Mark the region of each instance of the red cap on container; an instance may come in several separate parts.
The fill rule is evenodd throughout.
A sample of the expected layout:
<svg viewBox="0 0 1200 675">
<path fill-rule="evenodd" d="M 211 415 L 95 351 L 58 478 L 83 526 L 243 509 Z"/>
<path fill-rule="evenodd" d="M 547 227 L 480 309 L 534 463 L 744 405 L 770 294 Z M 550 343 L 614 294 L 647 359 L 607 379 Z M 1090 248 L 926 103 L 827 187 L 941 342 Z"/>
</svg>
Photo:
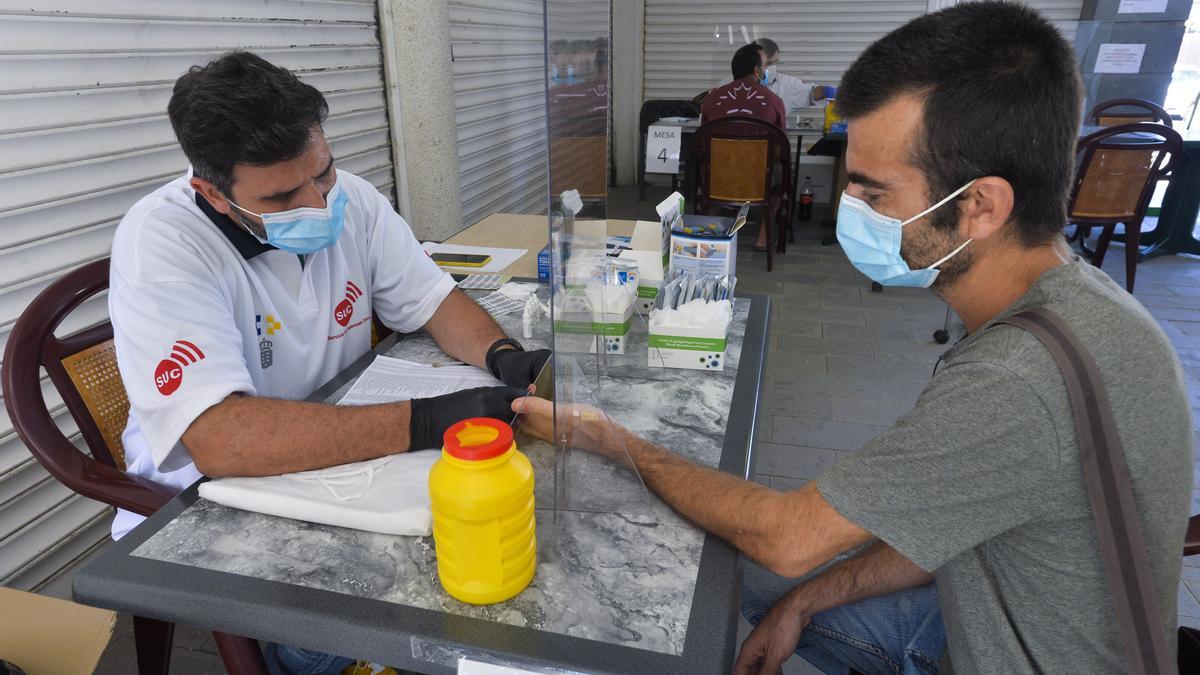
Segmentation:
<svg viewBox="0 0 1200 675">
<path fill-rule="evenodd" d="M 494 458 L 501 455 L 513 446 L 513 432 L 510 425 L 497 419 L 480 417 L 463 420 L 449 427 L 444 435 L 444 449 L 452 456 L 459 459 L 471 461 L 480 461 Z"/>
</svg>

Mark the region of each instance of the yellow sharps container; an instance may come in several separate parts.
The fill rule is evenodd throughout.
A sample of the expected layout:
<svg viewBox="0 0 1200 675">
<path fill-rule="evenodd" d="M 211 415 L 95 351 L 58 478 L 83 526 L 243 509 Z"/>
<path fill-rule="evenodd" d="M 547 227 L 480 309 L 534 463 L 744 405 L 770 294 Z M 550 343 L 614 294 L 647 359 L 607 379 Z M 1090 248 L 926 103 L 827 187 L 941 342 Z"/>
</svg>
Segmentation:
<svg viewBox="0 0 1200 675">
<path fill-rule="evenodd" d="M 472 418 L 456 423 L 445 432 L 442 454 L 431 470 L 429 481 L 438 572 L 442 585 L 451 596 L 471 604 L 497 603 L 516 596 L 531 582 L 536 569 L 536 552 L 533 469 L 528 459 L 516 448 L 511 427 L 502 421 L 489 418 Z"/>
</svg>

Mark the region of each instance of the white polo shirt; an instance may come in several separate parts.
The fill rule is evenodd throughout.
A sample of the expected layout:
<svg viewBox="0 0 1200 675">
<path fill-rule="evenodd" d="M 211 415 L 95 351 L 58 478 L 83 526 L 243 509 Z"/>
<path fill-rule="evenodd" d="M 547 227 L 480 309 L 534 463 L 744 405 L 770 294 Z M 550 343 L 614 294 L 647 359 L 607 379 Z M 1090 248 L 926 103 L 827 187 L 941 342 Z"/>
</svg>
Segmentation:
<svg viewBox="0 0 1200 675">
<path fill-rule="evenodd" d="M 339 170 L 336 177 L 348 197 L 343 230 L 336 244 L 300 260 L 298 256 L 261 243 L 227 217 L 217 212 L 189 186 L 187 175 L 173 181 L 135 203 L 118 226 L 113 243 L 108 301 L 119 367 L 132 409 L 123 439 L 128 472 L 182 490 L 200 477 L 180 437 L 200 413 L 234 393 L 285 399 L 303 399 L 370 349 L 372 311 L 392 329 L 407 333 L 423 327 L 454 287 L 454 281 L 425 255 L 405 221 L 369 182 Z M 112 533 L 117 539 L 143 519 L 135 514 L 119 510 Z"/>
</svg>

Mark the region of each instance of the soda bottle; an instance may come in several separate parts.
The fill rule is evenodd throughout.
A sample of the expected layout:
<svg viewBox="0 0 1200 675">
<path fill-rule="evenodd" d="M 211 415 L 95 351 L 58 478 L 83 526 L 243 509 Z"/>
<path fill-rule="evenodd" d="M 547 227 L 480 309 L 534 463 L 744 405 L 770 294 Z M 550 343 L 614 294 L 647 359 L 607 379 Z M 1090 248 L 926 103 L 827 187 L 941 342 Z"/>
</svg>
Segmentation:
<svg viewBox="0 0 1200 675">
<path fill-rule="evenodd" d="M 799 195 L 798 206 L 798 216 L 800 220 L 806 221 L 811 220 L 813 200 L 813 192 L 811 182 L 811 177 L 806 176 L 801 190 Z"/>
</svg>

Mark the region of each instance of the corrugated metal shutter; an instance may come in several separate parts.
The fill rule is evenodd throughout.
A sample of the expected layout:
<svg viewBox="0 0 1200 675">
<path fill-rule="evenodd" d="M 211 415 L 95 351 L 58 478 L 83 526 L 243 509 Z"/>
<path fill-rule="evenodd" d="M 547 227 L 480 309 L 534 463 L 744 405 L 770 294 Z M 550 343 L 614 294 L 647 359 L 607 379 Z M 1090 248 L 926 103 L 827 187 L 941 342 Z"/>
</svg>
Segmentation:
<svg viewBox="0 0 1200 675">
<path fill-rule="evenodd" d="M 448 7 L 453 60 L 453 85 L 464 226 L 468 226 L 495 212 L 543 213 L 547 202 L 546 163 L 545 83 L 542 0 L 451 0 Z"/>
<path fill-rule="evenodd" d="M 836 84 L 845 70 L 869 44 L 895 28 L 927 11 L 927 0 L 849 0 L 838 2 L 815 0 L 797 0 L 787 3 L 739 2 L 735 0 L 646 0 L 644 99 L 688 99 L 730 77 L 729 62 L 734 51 L 748 41 L 764 36 L 777 41 L 782 52 L 780 71 L 817 84 Z M 1081 0 L 1031 0 L 1026 3 L 1043 11 L 1073 42 L 1082 4 Z M 819 127 L 823 114 L 820 107 L 814 107 L 798 112 L 813 120 L 812 126 Z"/>
<path fill-rule="evenodd" d="M 235 47 L 253 50 L 275 63 L 296 70 L 301 78 L 325 92 L 331 109 L 326 128 L 339 167 L 364 177 L 394 199 L 392 158 L 374 1 L 196 0 L 29 0 L 0 3 L 0 230 L 0 354 L 16 319 L 34 296 L 64 272 L 109 254 L 113 231 L 124 211 L 143 195 L 186 170 L 186 162 L 173 137 L 165 111 L 174 80 L 189 67 Z M 110 508 L 76 496 L 48 476 L 18 439 L 5 410 L 0 407 L 0 584 L 35 589 L 106 538 Z M 68 321 L 67 332 L 107 319 L 105 297 L 89 301 Z M 47 380 L 42 388 L 60 426 L 82 447 L 76 426 Z"/>
<path fill-rule="evenodd" d="M 759 37 L 767 37 L 780 44 L 781 55 L 780 71 L 817 84 L 836 84 L 845 70 L 866 46 L 896 27 L 926 12 L 927 0 L 852 0 L 840 1 L 797 0 L 789 3 L 740 2 L 732 0 L 646 0 L 644 88 L 643 99 L 689 99 L 730 77 L 729 62 L 737 48 Z M 817 106 L 799 112 L 813 120 L 813 126 L 819 128 L 823 112 Z"/>
</svg>

